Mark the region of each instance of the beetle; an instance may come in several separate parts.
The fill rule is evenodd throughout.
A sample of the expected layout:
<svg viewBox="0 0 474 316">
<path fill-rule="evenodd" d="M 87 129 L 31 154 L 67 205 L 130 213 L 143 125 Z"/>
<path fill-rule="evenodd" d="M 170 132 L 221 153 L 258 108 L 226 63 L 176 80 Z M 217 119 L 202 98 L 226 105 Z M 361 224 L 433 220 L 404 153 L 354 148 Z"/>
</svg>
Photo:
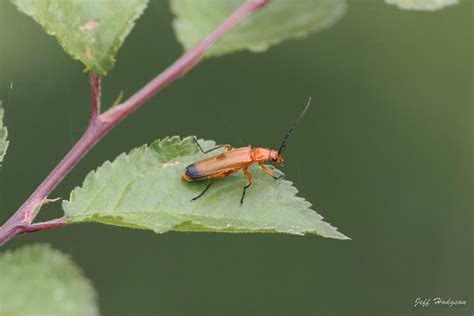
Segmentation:
<svg viewBox="0 0 474 316">
<path fill-rule="evenodd" d="M 312 98 L 309 98 L 305 107 L 298 118 L 290 128 L 285 137 L 278 151 L 266 148 L 252 148 L 250 145 L 245 147 L 234 148 L 229 144 L 222 144 L 205 151 L 201 146 L 195 136 L 194 140 L 202 153 L 206 154 L 215 150 L 225 147 L 226 151 L 222 153 L 198 161 L 187 166 L 183 175 L 182 179 L 188 182 L 206 180 L 211 180 L 204 190 L 197 196 L 192 199 L 192 202 L 204 195 L 214 182 L 215 179 L 227 177 L 231 174 L 242 170 L 248 180 L 248 184 L 244 186 L 240 203 L 243 204 L 246 191 L 251 185 L 253 180 L 253 175 L 247 170 L 252 164 L 257 163 L 263 170 L 263 171 L 276 180 L 280 179 L 283 175 L 275 176 L 269 168 L 264 165 L 264 161 L 271 161 L 274 163 L 283 165 L 282 151 L 286 148 L 287 141 L 293 130 L 297 126 L 309 107 Z"/>
</svg>

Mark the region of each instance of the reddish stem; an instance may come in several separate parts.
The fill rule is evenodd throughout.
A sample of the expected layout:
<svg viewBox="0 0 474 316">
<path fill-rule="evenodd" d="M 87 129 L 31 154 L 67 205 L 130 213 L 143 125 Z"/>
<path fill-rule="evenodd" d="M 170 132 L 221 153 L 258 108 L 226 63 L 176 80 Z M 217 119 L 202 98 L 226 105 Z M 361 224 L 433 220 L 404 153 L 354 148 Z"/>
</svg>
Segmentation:
<svg viewBox="0 0 474 316">
<path fill-rule="evenodd" d="M 21 233 L 28 233 L 37 231 L 50 229 L 62 226 L 64 226 L 67 224 L 65 216 L 60 218 L 55 219 L 45 222 L 43 222 L 31 224 L 25 227 Z"/>
<path fill-rule="evenodd" d="M 16 235 L 29 232 L 42 230 L 67 225 L 66 217 L 43 223 L 31 224 L 44 201 L 47 197 L 78 162 L 108 131 L 129 114 L 140 106 L 148 99 L 170 83 L 190 70 L 198 63 L 205 53 L 215 42 L 247 16 L 264 5 L 271 0 L 247 0 L 248 1 L 234 13 L 210 35 L 186 53 L 173 64 L 122 104 L 111 108 L 106 112 L 100 115 L 100 78 L 94 74 L 91 75 L 92 97 L 92 118 L 88 127 L 84 134 L 64 158 L 24 203 L 0 229 L 0 245 L 4 244 Z"/>
<path fill-rule="evenodd" d="M 101 77 L 97 76 L 94 72 L 90 76 L 91 87 L 92 103 L 92 108 L 91 119 L 94 123 L 95 122 L 100 114 L 100 104 L 101 82 Z"/>
</svg>

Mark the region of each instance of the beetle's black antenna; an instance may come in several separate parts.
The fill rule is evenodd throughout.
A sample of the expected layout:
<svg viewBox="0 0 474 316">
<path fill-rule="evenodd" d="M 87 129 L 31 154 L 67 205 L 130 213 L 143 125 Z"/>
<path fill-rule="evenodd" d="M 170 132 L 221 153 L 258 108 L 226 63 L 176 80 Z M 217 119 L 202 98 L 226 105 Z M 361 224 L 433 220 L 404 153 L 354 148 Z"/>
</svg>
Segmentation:
<svg viewBox="0 0 474 316">
<path fill-rule="evenodd" d="M 309 107 L 310 104 L 312 99 L 310 96 L 305 107 L 300 115 L 291 127 L 285 137 L 278 151 L 278 154 L 282 154 L 281 153 L 284 148 L 286 148 L 287 141 L 293 130 L 299 123 L 302 118 Z"/>
</svg>

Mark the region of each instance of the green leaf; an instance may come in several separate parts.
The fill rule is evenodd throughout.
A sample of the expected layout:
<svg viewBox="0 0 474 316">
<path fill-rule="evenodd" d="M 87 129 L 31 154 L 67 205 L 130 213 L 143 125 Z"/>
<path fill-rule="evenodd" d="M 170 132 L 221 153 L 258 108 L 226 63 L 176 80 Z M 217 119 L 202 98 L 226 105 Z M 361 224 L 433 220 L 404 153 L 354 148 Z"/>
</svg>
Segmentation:
<svg viewBox="0 0 474 316">
<path fill-rule="evenodd" d="M 283 179 L 276 181 L 264 173 L 259 167 L 254 166 L 248 170 L 254 175 L 254 183 L 248 190 L 242 207 L 240 201 L 243 186 L 247 184 L 247 179 L 239 172 L 216 182 L 203 197 L 193 202 L 190 200 L 199 194 L 207 185 L 207 181 L 199 182 L 185 182 L 181 177 L 187 165 L 203 158 L 192 138 L 188 137 L 183 139 L 174 136 L 134 149 L 128 154 L 121 154 L 112 162 L 108 161 L 87 176 L 82 186 L 73 190 L 68 201 L 63 201 L 63 208 L 69 223 L 88 222 L 97 222 L 135 228 L 149 229 L 161 234 L 170 230 L 181 231 L 250 232 L 277 232 L 301 235 L 307 233 L 318 234 L 325 237 L 349 239 L 323 220 L 320 215 L 310 209 L 311 204 L 302 198 L 296 196 L 297 190 L 291 182 Z M 199 140 L 204 149 L 215 147 L 215 142 Z M 216 155 L 215 151 L 208 155 Z"/>
<path fill-rule="evenodd" d="M 91 316 L 98 315 L 95 292 L 89 281 L 85 278 L 79 269 L 69 257 L 56 250 L 44 244 L 29 245 L 13 251 L 7 251 L 0 254 L 0 315 L 5 316 Z"/>
<path fill-rule="evenodd" d="M 1 106 L 1 100 L 0 103 L 0 165 L 6 153 L 9 143 L 8 139 L 7 141 L 8 132 L 7 128 L 3 126 L 3 121 L 4 111 L 2 107 Z"/>
<path fill-rule="evenodd" d="M 270 46 L 281 42 L 287 39 L 304 37 L 309 33 L 333 25 L 345 12 L 346 5 L 345 0 L 273 0 L 267 5 L 248 17 L 226 35 L 210 49 L 207 56 L 215 56 L 246 49 L 255 52 L 265 51 Z M 208 35 L 240 6 L 246 1 L 242 0 L 199 0 L 171 0 L 171 8 L 176 17 L 173 24 L 178 39 L 187 51 Z"/>
<path fill-rule="evenodd" d="M 73 58 L 81 61 L 86 67 L 86 72 L 94 72 L 102 77 L 114 66 L 116 54 L 134 25 L 134 21 L 140 16 L 146 7 L 148 0 L 41 0 L 11 0 L 18 8 L 22 12 L 30 16 L 41 25 L 47 33 L 56 37 L 59 43 L 68 54 Z"/>
<path fill-rule="evenodd" d="M 454 5 L 458 3 L 458 0 L 385 0 L 387 4 L 397 5 L 399 8 L 409 10 L 435 11 L 436 10 L 442 9 L 446 7 Z"/>
</svg>

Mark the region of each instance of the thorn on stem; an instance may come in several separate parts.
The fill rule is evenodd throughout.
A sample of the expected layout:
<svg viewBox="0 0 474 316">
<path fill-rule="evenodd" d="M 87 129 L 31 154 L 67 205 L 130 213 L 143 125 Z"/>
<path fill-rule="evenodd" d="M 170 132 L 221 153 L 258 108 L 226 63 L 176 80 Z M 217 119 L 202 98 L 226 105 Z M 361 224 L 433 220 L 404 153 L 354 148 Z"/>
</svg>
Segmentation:
<svg viewBox="0 0 474 316">
<path fill-rule="evenodd" d="M 57 197 L 57 198 L 50 199 L 48 198 L 44 198 L 42 202 L 42 205 L 58 201 L 62 199 L 61 197 Z"/>
</svg>

